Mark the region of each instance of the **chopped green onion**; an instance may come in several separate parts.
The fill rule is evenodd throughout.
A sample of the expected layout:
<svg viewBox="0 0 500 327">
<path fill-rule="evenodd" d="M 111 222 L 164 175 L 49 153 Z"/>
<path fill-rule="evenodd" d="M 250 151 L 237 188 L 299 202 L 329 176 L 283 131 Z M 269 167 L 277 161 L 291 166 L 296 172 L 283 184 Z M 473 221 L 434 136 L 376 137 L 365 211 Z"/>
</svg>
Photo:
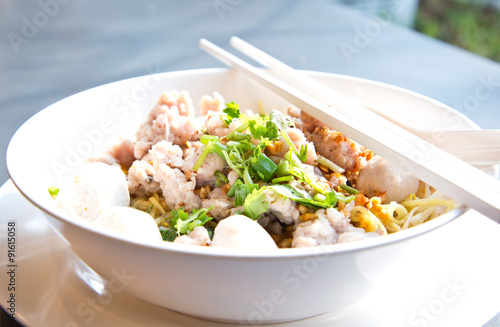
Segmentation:
<svg viewBox="0 0 500 327">
<path fill-rule="evenodd" d="M 220 141 L 220 138 L 218 136 L 212 135 L 208 135 L 206 134 L 201 136 L 200 141 L 202 144 L 207 145 L 209 141 L 214 141 L 212 142 Z"/>
<path fill-rule="evenodd" d="M 291 151 L 288 151 L 284 156 L 285 159 L 287 159 L 291 166 L 299 168 L 301 168 L 301 163 L 300 159 L 296 156 L 296 154 Z"/>
<path fill-rule="evenodd" d="M 224 159 L 225 158 L 223 152 L 223 151 L 227 151 L 227 147 L 219 142 L 220 141 L 216 141 L 213 145 L 211 150 L 214 154 L 215 153 Z"/>
<path fill-rule="evenodd" d="M 196 171 L 199 169 L 206 157 L 209 153 L 214 144 L 214 142 L 212 141 L 208 141 L 207 145 L 206 145 L 197 161 L 191 170 Z"/>
<path fill-rule="evenodd" d="M 268 210 L 268 203 L 267 198 L 263 191 L 264 191 L 265 187 L 255 190 L 250 194 L 246 198 L 244 204 L 244 209 L 243 214 L 254 220 L 260 219 L 262 214 Z"/>
<path fill-rule="evenodd" d="M 242 184 L 236 189 L 235 194 L 235 199 L 234 203 L 235 207 L 243 205 L 245 201 L 247 196 L 259 188 L 258 184 Z"/>
<path fill-rule="evenodd" d="M 342 196 L 343 198 L 343 194 L 335 192 L 335 191 L 332 190 L 326 194 L 326 198 L 324 202 L 328 204 L 333 207 L 335 207 L 340 199 L 339 200 L 339 196 Z"/>
<path fill-rule="evenodd" d="M 257 147 L 251 143 L 247 141 L 230 141 L 226 143 L 226 147 L 231 148 L 237 148 L 245 151 L 249 150 L 253 150 Z"/>
<path fill-rule="evenodd" d="M 250 185 L 248 184 L 253 184 L 252 178 L 251 178 L 248 167 L 247 166 L 244 170 L 243 175 L 243 180 L 245 184 Z"/>
<path fill-rule="evenodd" d="M 243 176 L 243 174 L 237 165 L 232 162 L 234 161 L 231 160 L 227 151 L 223 150 L 222 152 L 225 160 L 226 160 L 226 162 L 232 170 L 234 170 L 239 176 Z"/>
<path fill-rule="evenodd" d="M 229 197 L 233 197 L 235 194 L 236 189 L 241 185 L 243 184 L 242 180 L 238 178 L 239 179 L 236 179 L 227 193 L 228 198 Z"/>
<path fill-rule="evenodd" d="M 273 177 L 274 173 L 277 169 L 278 166 L 268 157 L 264 154 L 263 153 L 259 153 L 256 157 L 252 158 L 254 159 L 251 165 L 252 168 L 260 178 L 261 179 L 267 182 L 268 181 Z"/>
<path fill-rule="evenodd" d="M 318 178 L 315 176 L 310 174 L 302 169 L 300 161 L 294 153 L 289 150 L 284 156 L 286 160 L 281 161 L 276 171 L 276 175 L 279 176 L 293 175 L 301 181 L 306 183 L 310 185 L 317 192 L 324 194 L 328 191 L 324 184 L 318 183 Z"/>
<path fill-rule="evenodd" d="M 331 192 L 322 198 L 318 197 L 313 197 L 306 192 L 295 188 L 288 184 L 278 184 L 274 185 L 268 186 L 266 187 L 272 189 L 277 193 L 282 196 L 290 199 L 296 202 L 309 206 L 326 208 L 336 206 L 337 200 L 335 196 L 335 192 Z"/>
<path fill-rule="evenodd" d="M 154 206 L 153 203 L 151 203 L 146 211 L 146 213 L 150 213 L 152 210 Z"/>
<path fill-rule="evenodd" d="M 300 154 L 296 147 L 290 138 L 286 130 L 281 130 L 280 133 L 283 138 L 289 147 L 292 152 L 298 157 L 300 157 Z M 303 161 L 305 161 L 304 159 Z"/>
<path fill-rule="evenodd" d="M 159 230 L 161 234 L 163 240 L 166 241 L 173 242 L 177 237 L 178 236 L 176 231 L 172 229 L 169 229 L 164 227 L 160 227 Z"/>
<path fill-rule="evenodd" d="M 248 191 L 245 184 L 241 184 L 240 186 L 235 189 L 235 196 L 234 205 L 235 207 L 243 205 L 246 198 L 249 193 L 252 193 L 250 192 L 246 192 Z"/>
<path fill-rule="evenodd" d="M 359 194 L 359 191 L 352 187 L 345 184 L 340 184 L 340 189 L 341 189 L 351 194 Z"/>
<path fill-rule="evenodd" d="M 313 198 L 315 201 L 322 202 L 326 201 L 326 196 L 320 193 L 316 193 L 318 194 L 315 194 Z"/>
<path fill-rule="evenodd" d="M 237 179 L 233 184 L 227 193 L 228 198 L 229 197 L 235 197 L 234 205 L 237 206 L 243 205 L 245 201 L 247 196 L 253 192 L 254 190 L 258 189 L 258 184 L 244 184 L 241 179 Z"/>
<path fill-rule="evenodd" d="M 227 150 L 226 146 L 220 143 L 220 139 L 218 136 L 210 135 L 203 135 L 200 140 L 202 144 L 207 145 L 211 142 L 213 143 L 212 148 L 211 148 L 209 153 L 215 153 L 219 155 L 220 157 L 224 158 L 224 156 L 222 153 L 223 150 Z"/>
<path fill-rule="evenodd" d="M 243 159 L 241 156 L 241 155 L 236 149 L 232 149 L 232 150 L 228 152 L 228 156 L 231 162 L 239 164 L 243 163 L 244 160 Z"/>
<path fill-rule="evenodd" d="M 235 132 L 230 135 L 229 133 L 226 137 L 227 140 L 234 141 L 249 141 L 252 137 L 252 135 L 236 132 Z"/>
<path fill-rule="evenodd" d="M 48 191 L 51 196 L 55 198 L 58 194 L 59 193 L 59 189 L 54 186 L 52 186 L 48 188 Z"/>
<path fill-rule="evenodd" d="M 282 160 L 277 166 L 277 168 L 275 172 L 275 175 L 279 176 L 279 177 L 292 175 L 291 174 L 289 171 L 291 167 L 290 166 L 289 161 L 285 160 Z"/>
<path fill-rule="evenodd" d="M 245 121 L 239 126 L 235 129 L 227 134 L 225 137 L 226 139 L 230 140 L 234 139 L 235 135 L 244 131 L 248 128 L 248 121 Z"/>
<path fill-rule="evenodd" d="M 291 126 L 295 126 L 294 125 L 293 121 L 282 113 L 276 110 L 273 110 L 270 115 L 270 120 L 275 124 L 281 135 L 289 147 L 291 152 L 292 152 L 297 156 L 300 161 L 305 162 L 307 158 L 307 144 L 302 144 L 299 151 L 294 144 L 290 138 L 286 130 Z"/>
<path fill-rule="evenodd" d="M 355 195 L 351 195 L 346 197 L 344 194 L 340 193 L 336 193 L 336 196 L 338 200 L 339 201 L 347 203 L 355 199 Z M 334 192 L 333 190 L 332 192 Z"/>
<path fill-rule="evenodd" d="M 307 161 L 308 149 L 308 145 L 309 144 L 305 143 L 301 145 L 299 152 L 298 157 L 302 162 L 306 162 Z"/>
<path fill-rule="evenodd" d="M 322 165 L 325 166 L 331 170 L 336 173 L 343 173 L 345 170 L 331 161 L 325 157 L 321 155 L 319 155 L 317 159 L 317 162 Z"/>
<path fill-rule="evenodd" d="M 277 184 L 282 182 L 286 182 L 294 179 L 295 177 L 291 175 L 287 175 L 287 176 L 278 177 L 271 180 L 272 185 L 273 184 Z"/>
<path fill-rule="evenodd" d="M 248 128 L 248 123 L 249 125 L 248 121 L 245 121 L 232 132 L 233 134 L 236 133 L 240 133 L 244 131 Z"/>
<path fill-rule="evenodd" d="M 214 174 L 216 178 L 216 186 L 219 187 L 223 184 L 227 184 L 228 182 L 228 178 L 223 174 L 219 171 L 215 171 Z"/>
</svg>

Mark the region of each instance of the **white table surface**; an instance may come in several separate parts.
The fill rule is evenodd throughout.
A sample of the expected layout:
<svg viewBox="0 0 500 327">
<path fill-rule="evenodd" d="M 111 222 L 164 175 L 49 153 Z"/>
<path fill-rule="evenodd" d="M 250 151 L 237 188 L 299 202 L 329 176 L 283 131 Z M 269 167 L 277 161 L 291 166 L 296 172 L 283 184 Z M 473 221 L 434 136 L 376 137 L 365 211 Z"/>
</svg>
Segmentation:
<svg viewBox="0 0 500 327">
<path fill-rule="evenodd" d="M 197 42 L 202 36 L 228 49 L 229 36 L 236 35 L 296 68 L 338 73 L 362 77 L 397 85 L 426 95 L 441 101 L 460 111 L 483 128 L 500 128 L 500 64 L 430 38 L 405 28 L 383 22 L 371 15 L 326 0 L 304 1 L 227 0 L 197 1 L 92 1 L 64 0 L 26 1 L 2 0 L 0 4 L 0 134 L 0 182 L 7 181 L 8 177 L 5 167 L 5 153 L 9 139 L 21 124 L 34 114 L 54 102 L 77 92 L 112 81 L 156 72 L 223 66 L 198 48 Z M 393 2 L 405 6 L 405 0 Z"/>
</svg>

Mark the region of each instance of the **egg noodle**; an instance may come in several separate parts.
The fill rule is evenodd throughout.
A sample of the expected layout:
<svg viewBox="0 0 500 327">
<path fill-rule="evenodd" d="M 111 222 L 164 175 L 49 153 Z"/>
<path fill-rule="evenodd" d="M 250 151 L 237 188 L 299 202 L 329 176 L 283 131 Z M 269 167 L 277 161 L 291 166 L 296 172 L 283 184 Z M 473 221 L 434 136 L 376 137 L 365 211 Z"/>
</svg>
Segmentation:
<svg viewBox="0 0 500 327">
<path fill-rule="evenodd" d="M 432 192 L 429 186 L 425 185 L 423 198 L 418 198 L 415 194 L 411 194 L 410 196 L 400 203 L 393 201 L 388 204 L 381 204 L 381 197 L 372 197 L 365 206 L 357 205 L 351 210 L 350 220 L 356 224 L 367 232 L 372 232 L 381 230 L 384 235 L 400 231 L 423 223 L 454 209 L 455 205 L 454 201 L 441 198 L 442 194 L 436 191 Z"/>
<path fill-rule="evenodd" d="M 136 197 L 131 200 L 130 206 L 132 207 L 148 213 L 155 219 L 162 216 L 167 215 L 167 211 L 170 211 L 166 204 L 163 197 L 159 197 L 158 193 L 153 193 L 150 197 L 146 198 L 147 197 Z"/>
</svg>

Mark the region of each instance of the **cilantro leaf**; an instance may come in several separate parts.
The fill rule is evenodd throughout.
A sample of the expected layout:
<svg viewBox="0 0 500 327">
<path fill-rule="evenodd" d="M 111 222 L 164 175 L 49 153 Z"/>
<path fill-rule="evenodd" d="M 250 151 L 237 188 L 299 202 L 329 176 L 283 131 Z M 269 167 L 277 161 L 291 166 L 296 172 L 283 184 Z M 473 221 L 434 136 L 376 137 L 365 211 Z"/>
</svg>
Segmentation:
<svg viewBox="0 0 500 327">
<path fill-rule="evenodd" d="M 222 111 L 227 115 L 224 115 L 223 119 L 226 124 L 229 126 L 234 118 L 239 118 L 241 114 L 240 109 L 239 111 L 239 107 L 234 101 L 226 104 L 226 108 Z"/>
<path fill-rule="evenodd" d="M 212 217 L 207 216 L 208 211 L 209 211 L 214 207 L 212 206 L 209 208 L 202 208 L 195 210 L 194 209 L 190 215 L 181 208 L 172 210 L 172 216 L 170 220 L 170 225 L 176 230 L 178 235 L 185 234 L 189 231 L 192 231 L 195 227 L 199 226 L 203 226 L 204 224 L 212 219 Z"/>
<path fill-rule="evenodd" d="M 278 128 L 275 123 L 270 120 L 269 116 L 256 116 L 248 120 L 248 127 L 250 132 L 255 139 L 259 140 L 267 138 L 267 139 L 272 140 L 279 138 L 279 132 Z"/>
<path fill-rule="evenodd" d="M 183 207 L 180 207 L 182 208 L 175 210 L 177 209 L 172 210 L 171 215 L 170 222 L 170 226 L 172 226 L 177 230 L 178 230 L 177 227 L 178 221 L 182 221 L 187 219 L 188 218 L 188 214 L 183 210 Z"/>
<path fill-rule="evenodd" d="M 244 204 L 246 197 L 250 194 L 255 190 L 258 189 L 258 184 L 247 184 L 243 183 L 241 179 L 237 179 L 233 184 L 227 193 L 227 196 L 231 197 L 235 197 L 234 205 L 236 206 L 240 206 Z"/>
<path fill-rule="evenodd" d="M 336 205 L 338 201 L 336 192 L 332 191 L 325 195 L 327 196 L 313 197 L 306 192 L 295 188 L 287 184 L 281 184 L 277 185 L 267 186 L 283 197 L 288 198 L 296 202 L 309 206 L 325 208 L 332 207 Z"/>
<path fill-rule="evenodd" d="M 299 181 L 304 182 L 311 186 L 316 192 L 323 194 L 327 193 L 327 189 L 323 183 L 319 183 L 318 178 L 314 175 L 309 173 L 302 168 L 298 159 L 293 152 L 289 151 L 284 156 L 286 160 L 282 160 L 278 165 L 276 171 L 276 175 L 280 177 L 290 175 L 296 177 Z"/>
</svg>

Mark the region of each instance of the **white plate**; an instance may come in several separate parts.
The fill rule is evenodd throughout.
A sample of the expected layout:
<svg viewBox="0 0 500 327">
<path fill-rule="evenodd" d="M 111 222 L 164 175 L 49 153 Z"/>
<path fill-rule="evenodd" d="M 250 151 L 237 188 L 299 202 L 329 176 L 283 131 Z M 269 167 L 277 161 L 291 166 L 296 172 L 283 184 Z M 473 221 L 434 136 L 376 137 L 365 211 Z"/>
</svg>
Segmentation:
<svg viewBox="0 0 500 327">
<path fill-rule="evenodd" d="M 373 288 L 371 297 L 350 307 L 349 311 L 328 313 L 304 320 L 285 324 L 265 326 L 353 326 L 482 326 L 500 310 L 500 262 L 497 257 L 500 246 L 500 225 L 473 211 L 469 211 L 462 217 L 437 230 L 415 239 L 414 246 L 423 249 L 429 247 L 435 249 L 434 256 L 427 258 L 428 265 L 416 268 L 421 271 L 421 280 L 408 280 L 403 276 L 383 276 L 375 285 L 384 285 L 384 288 Z M 13 221 L 16 225 L 16 319 L 26 326 L 74 327 L 84 326 L 232 326 L 198 319 L 152 305 L 127 293 L 120 284 L 105 281 L 81 261 L 52 230 L 41 213 L 21 196 L 10 181 L 0 188 L 1 233 L 2 265 L 4 270 L 0 275 L 0 304 L 6 309 L 9 296 L 7 268 L 7 223 Z M 412 265 L 409 259 L 398 262 L 397 265 Z"/>
</svg>

